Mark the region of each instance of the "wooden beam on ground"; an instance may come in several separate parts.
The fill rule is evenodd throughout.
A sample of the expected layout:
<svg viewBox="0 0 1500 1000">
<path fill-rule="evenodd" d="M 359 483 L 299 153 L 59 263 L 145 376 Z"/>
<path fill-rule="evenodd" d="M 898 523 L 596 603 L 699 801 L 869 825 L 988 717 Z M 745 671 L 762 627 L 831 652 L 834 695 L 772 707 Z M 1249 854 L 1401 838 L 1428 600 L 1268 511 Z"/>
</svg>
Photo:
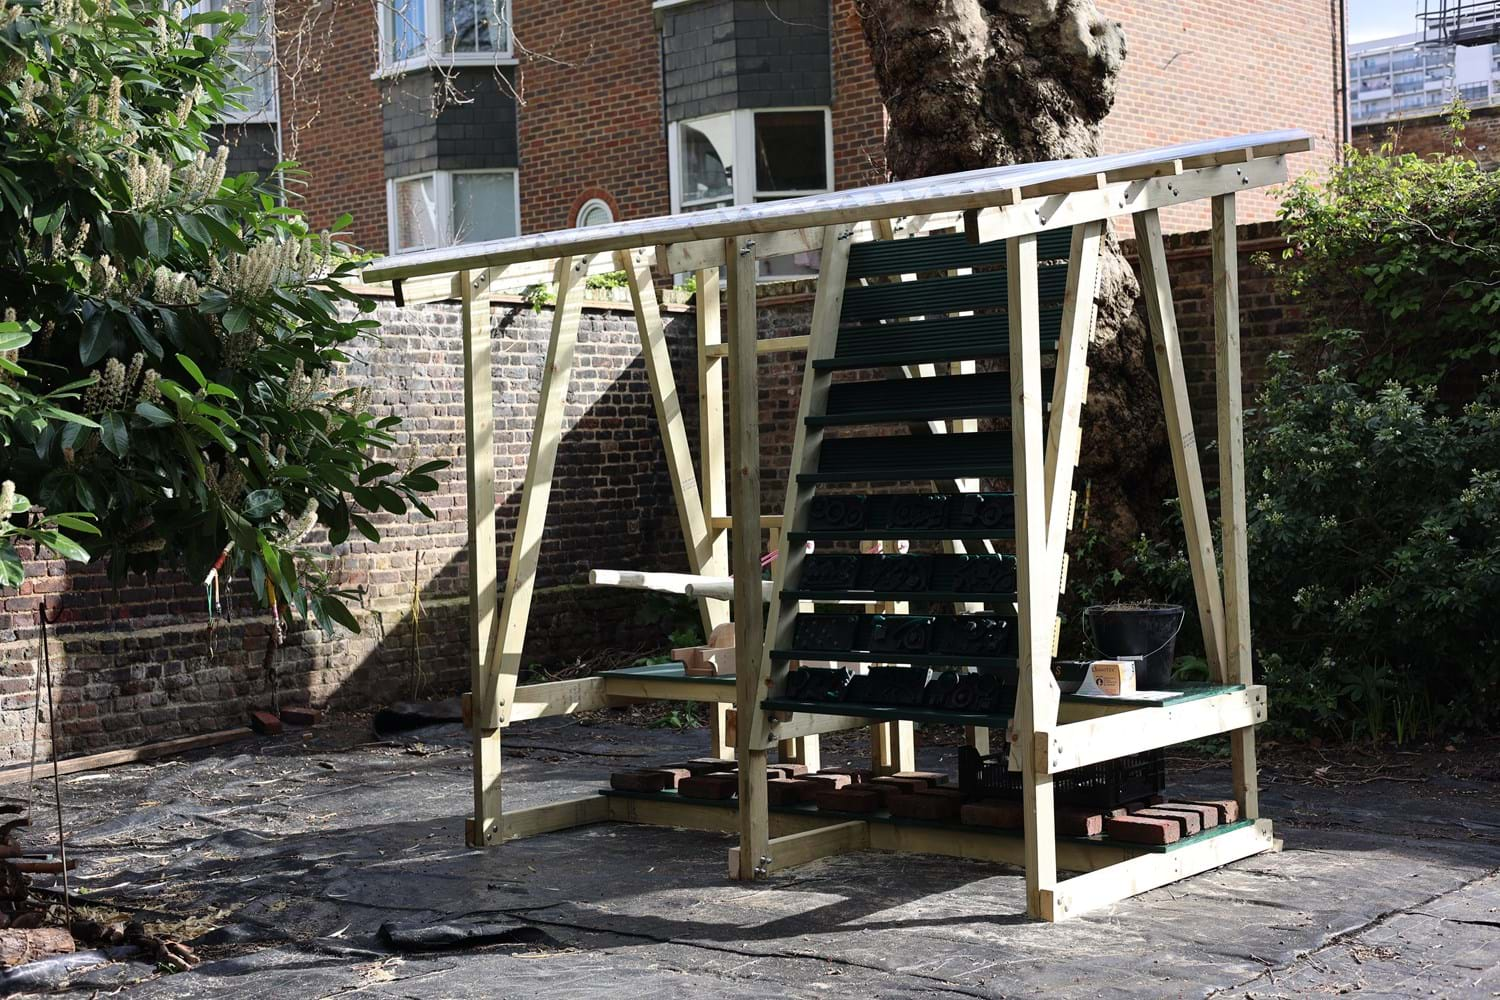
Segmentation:
<svg viewBox="0 0 1500 1000">
<path fill-rule="evenodd" d="M 1042 893 L 1056 885 L 1057 867 L 1052 779 L 1043 762 L 1035 760 L 1032 733 L 1055 726 L 1060 694 L 1050 669 L 1057 583 L 1047 544 L 1047 518 L 1040 349 L 1037 239 L 1033 234 L 1007 239 L 1009 345 L 1012 406 L 1013 488 L 1016 500 L 1015 542 L 1017 565 L 1019 679 L 1015 722 L 1023 780 L 1028 913 L 1040 916 Z"/>
<path fill-rule="evenodd" d="M 701 574 L 712 559 L 712 544 L 691 456 L 686 426 L 648 258 L 641 250 L 616 252 L 615 265 L 626 273 L 645 365 L 690 569 Z M 729 618 L 727 608 L 721 601 L 699 600 L 704 635 Z"/>
<path fill-rule="evenodd" d="M 767 860 L 756 867 L 761 876 L 770 874 L 826 857 L 867 849 L 869 845 L 869 824 L 863 821 L 849 821 L 818 829 L 789 834 L 769 840 Z M 731 847 L 728 853 L 728 869 L 730 878 L 738 878 L 741 866 L 740 847 Z"/>
<path fill-rule="evenodd" d="M 205 734 L 177 738 L 136 747 L 61 760 L 56 765 L 58 775 L 65 775 L 107 768 L 125 764 L 141 762 L 181 753 L 212 747 L 254 735 L 249 727 L 237 727 Z M 0 786 L 26 781 L 33 773 L 31 766 L 19 766 L 0 770 Z M 49 761 L 45 768 L 45 774 L 50 776 L 53 767 Z"/>
<path fill-rule="evenodd" d="M 1217 410 L 1226 655 L 1220 680 L 1225 683 L 1252 684 L 1252 665 L 1240 333 L 1239 286 L 1235 195 L 1229 194 L 1213 198 L 1211 235 L 1216 354 Z M 1230 733 L 1233 783 L 1242 818 L 1258 818 L 1258 780 L 1254 729 L 1246 728 Z"/>
<path fill-rule="evenodd" d="M 1037 735 L 1037 763 L 1040 768 L 1053 774 L 1132 754 L 1234 731 L 1259 724 L 1266 719 L 1266 687 L 1252 684 L 1246 688 L 1160 707 L 1144 708 L 1056 726 Z"/>
<path fill-rule="evenodd" d="M 461 321 L 464 352 L 465 450 L 467 540 L 469 549 L 468 610 L 471 697 L 469 705 L 476 721 L 472 728 L 474 813 L 466 827 L 469 846 L 492 846 L 498 842 L 498 821 L 502 811 L 500 725 L 495 699 L 499 683 L 494 653 L 498 580 L 496 557 L 496 496 L 494 472 L 494 424 L 491 313 L 488 298 L 477 292 L 474 273 L 464 270 L 454 281 L 461 295 Z"/>
<path fill-rule="evenodd" d="M 1130 897 L 1274 848 L 1270 821 L 1259 820 L 1255 824 L 1167 852 L 1145 854 L 1068 879 L 1043 894 L 1043 918 L 1054 921 L 1069 919 Z"/>
<path fill-rule="evenodd" d="M 1174 308 L 1160 218 L 1154 210 L 1133 217 L 1142 274 L 1142 290 L 1152 335 L 1170 446 L 1197 606 L 1207 656 L 1213 676 L 1225 677 L 1224 603 L 1202 478 L 1187 382 Z"/>
<path fill-rule="evenodd" d="M 606 679 L 600 675 L 575 679 L 518 686 L 515 690 L 512 711 L 507 721 L 507 725 L 517 722 L 607 708 Z"/>
<path fill-rule="evenodd" d="M 736 704 L 746 709 L 737 714 L 738 826 L 744 856 L 738 878 L 753 881 L 759 857 L 763 856 L 769 839 L 766 775 L 767 751 L 751 739 L 753 722 L 761 716 L 760 703 L 765 696 L 762 662 L 764 631 L 764 606 L 759 585 L 761 575 L 759 393 L 757 352 L 756 263 L 749 237 L 725 239 L 722 251 L 727 270 L 729 359 L 732 516 L 731 569 L 737 583 L 733 608 L 737 647 Z"/>
<path fill-rule="evenodd" d="M 534 807 L 504 814 L 501 825 L 504 842 L 607 821 L 611 819 L 608 801 L 604 796 L 594 794 Z"/>
</svg>

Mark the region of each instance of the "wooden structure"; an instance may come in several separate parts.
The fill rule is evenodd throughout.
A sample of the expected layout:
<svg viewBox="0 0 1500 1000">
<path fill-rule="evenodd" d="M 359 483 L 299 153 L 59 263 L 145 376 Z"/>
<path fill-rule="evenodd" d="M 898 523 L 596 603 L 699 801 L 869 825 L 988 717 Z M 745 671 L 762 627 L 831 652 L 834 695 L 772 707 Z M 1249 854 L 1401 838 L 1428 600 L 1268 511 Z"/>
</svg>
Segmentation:
<svg viewBox="0 0 1500 1000">
<path fill-rule="evenodd" d="M 1305 132 L 1274 132 L 1090 159 L 996 168 L 749 206 L 606 225 L 389 257 L 368 268 L 366 280 L 396 282 L 398 302 L 457 297 L 464 305 L 475 804 L 468 842 L 477 846 L 607 819 L 739 832 L 729 873 L 745 880 L 831 853 L 859 849 L 920 851 L 1024 864 L 1030 914 L 1056 921 L 1275 846 L 1269 822 L 1258 815 L 1253 727 L 1266 718 L 1265 690 L 1251 679 L 1239 364 L 1235 194 L 1287 180 L 1286 155 L 1311 148 Z M 684 678 L 672 666 L 520 687 L 517 679 L 577 335 L 584 277 L 591 267 L 627 272 L 692 575 L 734 579 L 733 600 L 701 599 L 705 631 L 733 618 L 738 668 L 731 693 L 725 677 Z M 1106 225 L 1128 216 L 1134 227 L 1203 635 L 1216 683 L 1152 701 L 1064 696 L 1051 670 L 1087 367 L 1098 256 Z M 958 826 L 847 818 L 768 806 L 765 770 L 769 752 L 835 730 L 889 722 L 878 746 L 890 766 L 911 765 L 911 720 L 934 717 L 930 711 L 854 704 L 808 705 L 780 697 L 789 663 L 830 654 L 797 647 L 807 600 L 859 600 L 898 616 L 912 598 L 936 599 L 958 613 L 991 607 L 1014 614 L 1011 656 L 923 652 L 862 658 L 944 667 L 980 664 L 1015 678 L 1015 711 L 937 716 L 965 723 L 982 746 L 991 727 L 1009 727 L 1012 766 L 1023 773 L 1025 836 Z M 697 698 L 734 711 L 731 737 L 740 763 L 738 803 L 727 806 L 657 795 L 601 795 L 509 813 L 502 810 L 500 732 L 513 722 L 603 706 L 619 696 Z M 1053 778 L 1094 763 L 1217 734 L 1230 735 L 1240 820 L 1162 850 L 1055 833 Z M 553 276 L 557 296 L 526 477 L 503 590 L 497 575 L 488 288 L 516 276 Z M 1203 199 L 1211 200 L 1223 561 L 1222 585 L 1193 430 L 1159 211 Z M 831 590 L 804 580 L 804 539 L 871 546 L 895 537 L 980 556 L 1014 546 L 1014 594 Z M 866 523 L 841 531 L 817 526 L 819 498 L 836 483 L 914 483 L 931 493 L 965 496 L 997 480 L 1011 483 L 1014 519 L 934 522 L 927 528 Z M 761 513 L 757 368 L 761 355 L 797 351 L 807 354 L 785 508 Z M 695 474 L 652 279 L 651 266 L 661 274 L 696 272 L 701 474 Z M 807 336 L 757 339 L 757 264 L 762 259 L 820 249 L 815 306 Z M 765 531 L 788 542 L 775 566 L 767 616 L 760 566 Z M 895 424 L 910 436 L 851 437 L 846 427 Z M 857 369 L 896 373 L 895 379 L 846 381 L 837 373 Z M 980 430 L 980 420 L 1008 420 L 1009 431 Z M 721 278 L 728 322 L 720 327 Z"/>
</svg>

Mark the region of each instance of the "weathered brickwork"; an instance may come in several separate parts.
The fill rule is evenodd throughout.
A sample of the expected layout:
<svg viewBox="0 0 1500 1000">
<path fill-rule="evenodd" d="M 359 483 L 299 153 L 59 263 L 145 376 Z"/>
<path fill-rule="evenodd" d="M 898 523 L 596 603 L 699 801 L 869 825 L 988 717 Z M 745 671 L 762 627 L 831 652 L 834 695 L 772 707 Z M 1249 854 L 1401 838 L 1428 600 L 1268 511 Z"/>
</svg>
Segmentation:
<svg viewBox="0 0 1500 1000">
<path fill-rule="evenodd" d="M 1389 141 L 1398 153 L 1414 153 L 1425 156 L 1455 152 L 1454 135 L 1444 114 L 1436 114 L 1393 122 L 1374 123 L 1356 126 L 1353 135 L 1353 145 L 1366 150 L 1377 150 Z M 1462 136 L 1464 153 L 1474 159 L 1486 169 L 1500 169 L 1500 106 L 1491 106 L 1474 110 Z"/>
</svg>

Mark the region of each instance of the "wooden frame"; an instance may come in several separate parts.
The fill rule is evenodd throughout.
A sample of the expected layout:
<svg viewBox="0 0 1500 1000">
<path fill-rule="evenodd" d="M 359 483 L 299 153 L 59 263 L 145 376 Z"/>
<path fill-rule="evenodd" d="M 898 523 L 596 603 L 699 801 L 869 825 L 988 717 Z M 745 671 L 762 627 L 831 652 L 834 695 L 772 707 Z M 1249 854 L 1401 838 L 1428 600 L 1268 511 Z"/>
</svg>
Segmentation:
<svg viewBox="0 0 1500 1000">
<path fill-rule="evenodd" d="M 920 851 L 1017 863 L 1025 867 L 1028 912 L 1045 920 L 1063 919 L 1275 846 L 1269 822 L 1259 818 L 1253 728 L 1266 717 L 1266 691 L 1251 678 L 1234 200 L 1237 192 L 1286 180 L 1286 156 L 1312 146 L 1304 132 L 1279 132 L 1092 159 L 998 168 L 685 216 L 626 222 L 394 257 L 367 268 L 366 280 L 404 282 L 412 302 L 454 295 L 462 301 L 469 520 L 475 805 L 467 840 L 476 847 L 602 821 L 654 823 L 739 833 L 728 867 L 732 878 L 755 879 L 815 858 L 862 849 Z M 817 735 L 872 723 L 846 715 L 767 711 L 761 702 L 778 689 L 786 668 L 770 652 L 784 647 L 803 602 L 779 596 L 799 579 L 802 551 L 787 545 L 773 568 L 769 620 L 762 617 L 761 542 L 803 525 L 814 493 L 795 473 L 817 468 L 823 432 L 801 418 L 822 411 L 831 377 L 814 363 L 834 354 L 852 244 L 961 226 L 972 242 L 1005 241 L 1020 646 L 1018 699 L 1010 736 L 1024 791 L 1024 837 L 780 812 L 767 803 L 764 765 L 771 747 L 815 761 Z M 626 273 L 690 567 L 700 580 L 731 574 L 738 669 L 732 690 L 722 681 L 630 675 L 629 671 L 571 681 L 516 686 L 581 310 L 583 279 L 606 253 Z M 1077 450 L 1100 248 L 1109 219 L 1132 217 L 1199 613 L 1218 690 L 1203 697 L 1157 706 L 1064 702 L 1051 672 Z M 700 700 L 713 705 L 714 750 L 740 758 L 739 804 L 732 809 L 662 797 L 594 796 L 505 814 L 501 807 L 500 732 L 507 724 L 642 698 Z M 1057 838 L 1053 806 L 1053 776 L 1098 761 L 1219 733 L 1232 740 L 1234 795 L 1247 822 L 1164 853 Z M 541 274 L 551 267 L 558 289 L 533 437 L 502 601 L 497 591 L 488 291 L 504 275 Z M 1222 584 L 1193 429 L 1159 210 L 1210 198 L 1223 567 Z M 805 351 L 807 359 L 785 506 L 781 515 L 760 512 L 758 359 L 770 353 Z M 700 468 L 694 472 L 650 268 L 653 264 L 698 275 L 697 355 Z M 816 248 L 823 253 L 809 334 L 760 340 L 756 328 L 756 264 L 759 259 Z M 1066 226 L 1073 232 L 1050 414 L 1044 410 L 1039 342 L 1038 235 Z M 877 765 L 906 768 L 912 761 L 909 721 L 876 730 Z M 732 609 L 720 592 L 700 599 L 705 625 L 721 624 Z M 972 431 L 972 421 L 934 422 L 934 434 Z M 719 325 L 719 275 L 727 291 L 727 325 Z M 927 364 L 906 371 L 911 378 L 935 375 Z M 974 726 L 972 740 L 987 746 L 988 732 Z"/>
</svg>

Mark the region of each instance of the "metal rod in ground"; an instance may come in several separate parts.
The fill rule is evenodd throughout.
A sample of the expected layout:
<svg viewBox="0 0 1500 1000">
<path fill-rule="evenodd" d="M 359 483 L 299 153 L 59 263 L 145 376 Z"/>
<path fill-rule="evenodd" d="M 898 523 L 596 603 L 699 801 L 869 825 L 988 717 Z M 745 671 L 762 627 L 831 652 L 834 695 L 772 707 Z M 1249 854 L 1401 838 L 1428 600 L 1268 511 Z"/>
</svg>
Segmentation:
<svg viewBox="0 0 1500 1000">
<path fill-rule="evenodd" d="M 63 819 L 63 807 L 61 791 L 58 751 L 59 747 L 50 660 L 50 646 L 47 633 L 47 614 L 45 600 L 40 608 L 41 634 L 43 653 L 43 664 L 46 676 L 49 726 L 55 802 L 59 844 L 59 855 L 63 885 L 65 914 L 71 926 L 71 899 Z"/>
</svg>

